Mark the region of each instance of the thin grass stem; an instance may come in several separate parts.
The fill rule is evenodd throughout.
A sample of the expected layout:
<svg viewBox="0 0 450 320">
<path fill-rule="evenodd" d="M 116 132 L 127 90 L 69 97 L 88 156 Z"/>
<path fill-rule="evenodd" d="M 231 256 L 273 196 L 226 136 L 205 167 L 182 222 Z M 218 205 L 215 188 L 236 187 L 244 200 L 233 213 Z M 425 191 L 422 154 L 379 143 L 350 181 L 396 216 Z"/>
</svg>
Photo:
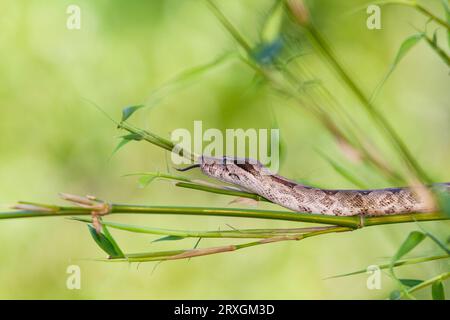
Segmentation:
<svg viewBox="0 0 450 320">
<path fill-rule="evenodd" d="M 173 236 L 183 238 L 272 238 L 276 236 L 299 236 L 306 233 L 323 231 L 335 228 L 334 226 L 326 227 L 295 228 L 287 229 L 237 229 L 229 230 L 207 231 L 199 231 L 181 230 L 167 229 L 148 227 L 104 221 L 103 219 L 102 224 L 115 229 L 129 232 L 156 235 Z M 74 220 L 89 223 L 93 221 L 91 218 L 76 218 L 76 217 L 71 219 Z"/>
<path fill-rule="evenodd" d="M 403 158 L 413 172 L 426 183 L 432 183 L 432 180 L 418 163 L 409 150 L 383 115 L 375 108 L 356 83 L 352 79 L 343 67 L 332 50 L 313 24 L 310 23 L 306 26 L 307 34 L 317 50 L 325 57 L 333 69 L 360 101 L 368 113 L 382 130 L 401 154 Z"/>
<path fill-rule="evenodd" d="M 113 204 L 104 203 L 103 206 L 98 207 L 99 210 L 103 210 L 106 204 L 108 208 L 108 214 L 164 214 L 210 216 L 235 217 L 246 218 L 280 220 L 296 222 L 302 222 L 333 225 L 354 228 L 359 228 L 367 226 L 425 221 L 450 220 L 448 215 L 441 213 L 422 213 L 382 216 L 365 217 L 361 216 L 332 216 L 316 214 L 300 213 L 285 211 L 229 208 L 192 207 L 182 206 L 156 206 Z M 52 206 L 51 210 L 48 205 L 41 206 L 36 205 L 30 209 L 29 205 L 20 203 L 14 207 L 18 211 L 0 213 L 0 220 L 20 218 L 43 217 L 56 217 L 86 215 L 92 215 L 93 207 L 64 206 Z"/>
<path fill-rule="evenodd" d="M 103 261 L 114 262 L 140 262 L 163 261 L 185 259 L 233 251 L 260 245 L 284 241 L 296 241 L 328 233 L 352 231 L 351 228 L 336 227 L 334 228 L 330 228 L 326 230 L 316 231 L 305 234 L 293 236 L 291 235 L 273 237 L 256 241 L 240 244 L 229 245 L 217 247 L 182 250 L 155 252 L 131 254 L 125 255 L 125 258 L 119 258 L 103 260 Z"/>
</svg>

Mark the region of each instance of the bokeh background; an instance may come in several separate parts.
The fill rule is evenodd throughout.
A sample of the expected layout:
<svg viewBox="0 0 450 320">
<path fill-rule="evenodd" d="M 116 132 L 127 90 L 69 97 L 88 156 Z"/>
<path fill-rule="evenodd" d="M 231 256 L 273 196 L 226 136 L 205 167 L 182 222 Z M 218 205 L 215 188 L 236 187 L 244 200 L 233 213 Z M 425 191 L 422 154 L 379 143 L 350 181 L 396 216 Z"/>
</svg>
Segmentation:
<svg viewBox="0 0 450 320">
<path fill-rule="evenodd" d="M 230 206 L 228 197 L 180 189 L 164 181 L 155 182 L 145 189 L 139 188 L 136 179 L 122 176 L 130 172 L 165 170 L 167 156 L 164 151 L 146 143 L 131 143 L 111 158 L 111 153 L 118 141 L 116 126 L 87 101 L 92 101 L 118 120 L 123 107 L 147 102 L 152 90 L 185 69 L 211 61 L 225 52 L 236 50 L 237 46 L 201 0 L 127 1 L 66 1 L 8 0 L 0 2 L 0 109 L 0 201 L 3 210 L 18 200 L 58 203 L 57 192 L 89 194 L 120 203 L 208 206 Z M 387 275 L 383 275 L 382 290 L 367 290 L 366 275 L 324 281 L 327 276 L 353 271 L 387 261 L 415 224 L 375 227 L 339 235 L 333 234 L 294 243 L 279 243 L 184 261 L 136 265 L 99 263 L 90 260 L 104 255 L 92 240 L 85 225 L 61 217 L 0 221 L 0 298 L 75 299 L 264 299 L 384 299 L 396 285 Z M 167 137 L 175 128 L 192 128 L 194 120 L 203 120 L 204 128 L 266 128 L 271 126 L 274 109 L 286 148 L 280 174 L 326 187 L 352 187 L 314 151 L 319 148 L 340 161 L 345 161 L 333 139 L 310 114 L 275 95 L 270 90 L 254 85 L 254 72 L 240 62 L 231 61 L 180 91 L 167 96 L 154 108 L 140 112 L 133 123 Z M 427 171 L 441 181 L 450 181 L 450 117 L 448 68 L 425 43 L 420 43 L 400 64 L 379 96 L 376 105 L 387 117 Z M 330 41 L 344 63 L 367 93 L 371 92 L 387 70 L 403 40 L 425 24 L 427 19 L 408 8 L 390 7 L 382 10 L 382 30 L 367 30 L 365 10 L 356 11 L 365 1 L 312 1 L 311 11 L 318 26 Z M 238 228 L 293 226 L 285 222 L 222 218 L 126 215 L 109 217 L 113 221 L 179 229 L 224 229 L 228 223 Z M 264 17 L 274 1 L 267 0 L 216 1 L 222 10 L 252 44 L 257 43 Z M 349 95 L 318 69 L 316 74 L 352 113 L 353 117 L 367 129 L 367 133 L 386 150 L 384 157 L 395 166 L 402 167 L 395 154 L 385 146 L 370 122 Z M 197 240 L 151 244 L 152 237 L 112 230 L 126 252 L 191 248 Z M 442 272 L 446 266 L 443 261 L 401 268 L 402 277 L 425 279 Z M 347 168 L 373 187 L 387 186 L 384 181 L 358 164 L 347 164 Z M 82 273 L 82 290 L 68 290 L 66 268 L 72 264 L 80 265 Z M 68 30 L 66 9 L 71 3 L 81 7 L 81 30 Z M 448 222 L 424 223 L 427 229 L 442 237 L 448 235 Z M 439 1 L 424 1 L 427 7 L 441 17 L 444 13 Z M 434 253 L 437 249 L 428 241 L 413 255 Z M 205 240 L 200 245 L 213 245 L 234 242 Z M 428 291 L 418 297 L 429 297 Z"/>
</svg>

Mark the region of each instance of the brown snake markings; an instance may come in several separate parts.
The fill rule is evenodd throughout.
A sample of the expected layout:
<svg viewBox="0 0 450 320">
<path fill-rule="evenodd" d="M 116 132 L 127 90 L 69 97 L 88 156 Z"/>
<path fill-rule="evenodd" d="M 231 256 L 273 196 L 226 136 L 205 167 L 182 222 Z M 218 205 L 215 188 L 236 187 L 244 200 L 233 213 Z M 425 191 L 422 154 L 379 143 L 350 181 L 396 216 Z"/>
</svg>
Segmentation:
<svg viewBox="0 0 450 320">
<path fill-rule="evenodd" d="M 225 157 L 217 158 L 200 156 L 197 164 L 184 170 L 199 166 L 203 173 L 213 178 L 238 186 L 246 191 L 257 194 L 279 205 L 297 212 L 315 213 L 319 214 L 341 216 L 366 215 L 390 215 L 421 212 L 428 212 L 435 211 L 434 207 L 420 197 L 409 188 L 394 188 L 363 190 L 330 190 L 315 188 L 300 184 L 270 172 L 267 168 L 260 163 L 250 159 L 242 159 Z M 434 185 L 450 193 L 450 183 L 441 183 Z"/>
</svg>

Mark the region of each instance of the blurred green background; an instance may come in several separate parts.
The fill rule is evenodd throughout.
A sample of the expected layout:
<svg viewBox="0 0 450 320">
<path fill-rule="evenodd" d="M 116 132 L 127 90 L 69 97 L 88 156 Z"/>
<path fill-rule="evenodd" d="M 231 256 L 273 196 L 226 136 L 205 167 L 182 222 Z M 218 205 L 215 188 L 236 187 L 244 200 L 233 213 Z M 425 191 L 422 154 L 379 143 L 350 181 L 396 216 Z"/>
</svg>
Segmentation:
<svg viewBox="0 0 450 320">
<path fill-rule="evenodd" d="M 0 132 L 0 203 L 6 207 L 18 200 L 55 203 L 59 192 L 90 194 L 119 203 L 208 206 L 229 206 L 227 197 L 176 188 L 170 183 L 159 181 L 140 189 L 135 179 L 121 176 L 132 172 L 166 170 L 166 156 L 164 151 L 146 143 L 131 143 L 110 159 L 119 134 L 114 125 L 86 100 L 93 101 L 118 120 L 123 106 L 148 102 L 151 90 L 185 69 L 211 61 L 225 52 L 235 50 L 236 45 L 202 0 L 126 1 L 66 1 L 9 0 L 0 2 L 0 97 L 1 109 Z M 367 274 L 329 281 L 322 278 L 388 261 L 409 231 L 418 228 L 413 224 L 376 227 L 339 235 L 333 234 L 294 243 L 279 243 L 184 261 L 165 262 L 155 267 L 152 263 L 136 265 L 99 263 L 88 260 L 104 255 L 91 239 L 85 225 L 64 219 L 41 218 L 0 221 L 0 298 L 77 299 L 264 299 L 362 299 L 385 298 L 396 284 L 385 274 L 381 290 L 367 290 Z M 194 120 L 203 120 L 204 128 L 268 128 L 272 122 L 270 110 L 274 110 L 287 148 L 280 174 L 326 187 L 352 187 L 314 151 L 317 147 L 341 161 L 345 160 L 332 138 L 309 114 L 253 83 L 254 71 L 236 60 L 216 69 L 184 90 L 166 97 L 156 108 L 140 112 L 133 120 L 138 125 L 167 137 L 175 128 L 192 128 Z M 450 121 L 448 68 L 425 43 L 420 43 L 401 63 L 386 85 L 377 101 L 377 107 L 385 114 L 420 162 L 433 176 L 442 181 L 450 181 Z M 383 30 L 367 30 L 365 11 L 352 12 L 365 1 L 324 1 L 313 1 L 311 11 L 318 26 L 330 41 L 342 60 L 367 93 L 371 92 L 388 68 L 401 42 L 416 31 L 410 25 L 422 28 L 427 19 L 408 8 L 394 7 L 382 9 Z M 292 226 L 293 223 L 224 218 L 116 215 L 109 220 L 156 227 L 190 229 L 224 229 L 228 223 L 238 228 Z M 229 0 L 216 2 L 247 39 L 255 45 L 265 15 L 274 2 L 267 0 Z M 112 230 L 126 252 L 191 248 L 196 240 L 151 244 L 152 237 Z M 372 138 L 384 148 L 370 121 L 357 108 L 357 103 L 330 80 L 328 87 L 344 104 Z M 429 278 L 445 268 L 445 262 L 434 262 L 401 269 L 403 278 Z M 355 164 L 349 164 L 348 168 L 372 187 L 387 186 L 378 176 Z M 80 265 L 82 274 L 82 290 L 68 290 L 66 268 L 72 264 Z M 81 7 L 81 30 L 68 30 L 66 9 L 70 3 Z M 423 224 L 426 228 L 442 237 L 448 229 L 448 222 Z M 442 16 L 440 1 L 424 1 L 427 7 Z M 428 242 L 416 253 L 431 254 L 437 250 Z M 402 166 L 392 152 L 385 148 L 387 162 Z M 234 242 L 202 240 L 202 246 Z M 316 78 L 326 81 L 328 76 L 317 71 Z"/>
</svg>

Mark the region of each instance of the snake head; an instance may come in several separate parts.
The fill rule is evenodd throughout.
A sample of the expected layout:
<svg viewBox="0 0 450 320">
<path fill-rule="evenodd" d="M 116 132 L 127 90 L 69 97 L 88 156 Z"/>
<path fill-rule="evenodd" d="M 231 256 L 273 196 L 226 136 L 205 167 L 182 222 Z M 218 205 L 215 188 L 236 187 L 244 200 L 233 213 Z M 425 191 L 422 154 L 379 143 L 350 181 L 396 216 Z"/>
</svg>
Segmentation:
<svg viewBox="0 0 450 320">
<path fill-rule="evenodd" d="M 200 169 L 207 175 L 227 182 L 234 183 L 244 178 L 250 179 L 265 174 L 271 174 L 266 167 L 256 160 L 247 158 L 229 157 L 226 156 L 222 157 L 211 157 L 201 156 L 199 159 Z"/>
</svg>

